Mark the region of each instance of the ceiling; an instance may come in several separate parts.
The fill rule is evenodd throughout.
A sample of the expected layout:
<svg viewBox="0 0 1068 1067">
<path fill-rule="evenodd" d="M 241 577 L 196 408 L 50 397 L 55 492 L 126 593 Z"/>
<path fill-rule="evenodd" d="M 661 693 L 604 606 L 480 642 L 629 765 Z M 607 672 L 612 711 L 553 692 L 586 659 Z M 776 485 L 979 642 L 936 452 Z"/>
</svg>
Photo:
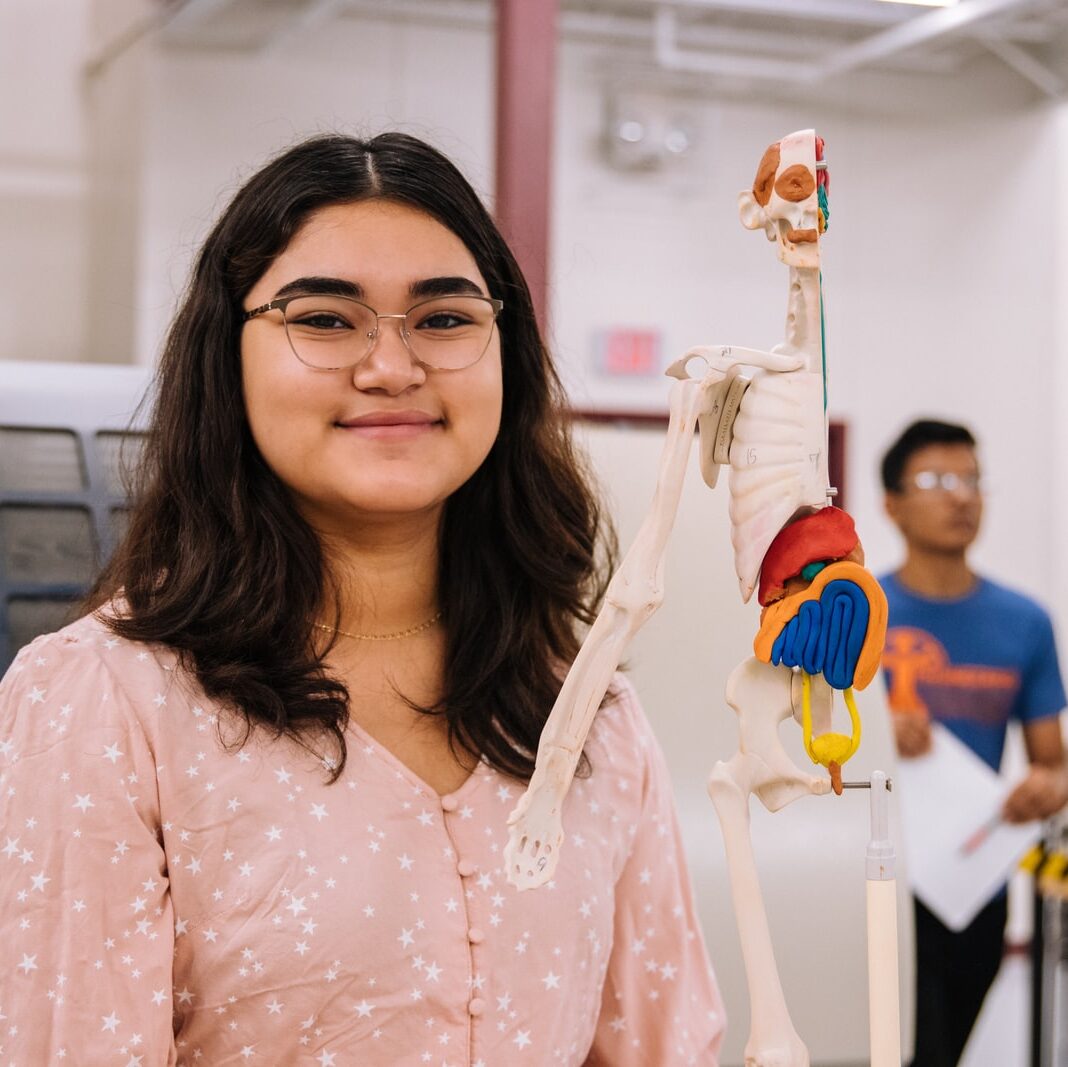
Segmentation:
<svg viewBox="0 0 1068 1067">
<path fill-rule="evenodd" d="M 626 54 L 646 69 L 717 85 L 762 83 L 770 87 L 817 86 L 854 71 L 908 72 L 935 77 L 953 76 L 978 64 L 1006 67 L 1037 95 L 1058 98 L 1068 95 L 1068 0 L 961 0 L 954 6 L 940 8 L 877 0 L 558 0 L 561 39 L 593 42 Z M 279 48 L 279 42 L 321 31 L 337 20 L 366 19 L 490 27 L 494 16 L 493 0 L 162 0 L 152 20 L 167 47 L 251 52 Z"/>
</svg>

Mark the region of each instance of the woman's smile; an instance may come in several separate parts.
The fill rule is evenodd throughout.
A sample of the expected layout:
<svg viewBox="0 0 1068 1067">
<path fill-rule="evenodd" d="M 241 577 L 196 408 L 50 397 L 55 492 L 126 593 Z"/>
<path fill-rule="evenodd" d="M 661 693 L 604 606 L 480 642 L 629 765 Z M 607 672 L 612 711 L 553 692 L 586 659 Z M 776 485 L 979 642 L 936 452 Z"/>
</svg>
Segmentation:
<svg viewBox="0 0 1068 1067">
<path fill-rule="evenodd" d="M 340 420 L 333 425 L 358 439 L 381 441 L 407 441 L 422 438 L 443 428 L 444 424 L 442 419 L 424 411 L 405 410 L 401 411 L 379 411 Z"/>
</svg>

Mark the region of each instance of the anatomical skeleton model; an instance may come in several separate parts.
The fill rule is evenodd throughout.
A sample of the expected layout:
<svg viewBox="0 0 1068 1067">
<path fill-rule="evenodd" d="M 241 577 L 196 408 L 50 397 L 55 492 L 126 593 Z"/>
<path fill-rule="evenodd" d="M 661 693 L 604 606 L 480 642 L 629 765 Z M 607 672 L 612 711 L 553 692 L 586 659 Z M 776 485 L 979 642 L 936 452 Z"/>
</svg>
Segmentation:
<svg viewBox="0 0 1068 1067">
<path fill-rule="evenodd" d="M 676 515 L 695 427 L 699 430 L 700 465 L 705 483 L 715 488 L 720 465 L 729 464 L 730 517 L 735 566 L 743 602 L 757 589 L 763 608 L 753 656 L 737 666 L 726 683 L 726 701 L 739 717 L 739 750 L 728 760 L 715 763 L 708 788 L 722 826 L 751 1003 L 751 1031 L 744 1056 L 751 1067 L 808 1067 L 808 1052 L 792 1026 L 777 972 L 749 834 L 749 795 L 774 812 L 801 796 L 841 792 L 841 765 L 855 752 L 861 731 L 851 687 L 864 688 L 876 673 L 886 628 L 886 597 L 863 564 L 863 554 L 849 515 L 829 505 L 835 492 L 828 484 L 825 366 L 819 244 L 829 213 L 822 141 L 808 129 L 787 136 L 766 150 L 752 187 L 739 195 L 740 219 L 748 229 L 764 229 L 790 271 L 785 340 L 769 352 L 731 346 L 694 347 L 670 367 L 669 423 L 651 507 L 607 590 L 605 602 L 568 673 L 541 736 L 534 775 L 511 817 L 505 869 L 519 889 L 537 888 L 552 878 L 563 842 L 562 807 L 593 720 L 630 640 L 662 603 L 665 550 Z M 790 717 L 800 721 L 809 757 L 830 774 L 806 774 L 789 759 L 778 737 L 779 725 Z M 843 691 L 853 726 L 848 736 L 830 730 L 835 689 Z M 888 877 L 892 864 L 876 861 L 877 877 Z"/>
</svg>

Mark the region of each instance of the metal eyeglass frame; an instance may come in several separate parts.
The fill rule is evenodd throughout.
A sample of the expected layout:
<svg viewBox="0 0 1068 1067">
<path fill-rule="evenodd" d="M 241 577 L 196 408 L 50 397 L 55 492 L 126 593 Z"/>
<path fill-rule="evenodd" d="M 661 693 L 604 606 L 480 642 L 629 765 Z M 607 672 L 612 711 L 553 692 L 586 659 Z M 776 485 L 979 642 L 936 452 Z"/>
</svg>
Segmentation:
<svg viewBox="0 0 1068 1067">
<path fill-rule="evenodd" d="M 492 308 L 494 325 L 505 305 L 502 300 L 475 293 L 454 293 L 431 297 L 414 304 L 403 313 L 380 314 L 374 308 L 354 298 L 335 294 L 296 293 L 270 302 L 243 313 L 242 319 L 243 323 L 272 310 L 281 310 L 288 344 L 295 358 L 304 366 L 314 370 L 329 371 L 348 370 L 357 366 L 370 356 L 380 336 L 380 323 L 382 319 L 400 319 L 399 332 L 404 345 L 412 359 L 421 366 L 437 371 L 463 370 L 475 365 L 488 349 L 492 331 L 492 325 L 485 346 L 473 361 L 460 367 L 440 368 L 426 362 L 411 348 L 409 332 L 404 328 L 404 322 L 411 313 L 423 305 L 454 297 L 481 300 Z M 366 309 L 376 320 L 375 328 L 368 336 L 368 347 L 360 358 L 350 363 L 332 367 L 320 367 L 306 362 L 299 354 L 290 336 L 286 309 L 292 301 L 324 294 L 332 299 L 344 300 Z"/>
<path fill-rule="evenodd" d="M 939 491 L 945 493 L 958 493 L 963 491 L 971 495 L 981 495 L 983 490 L 982 481 L 978 474 L 960 475 L 954 472 L 943 472 L 931 470 L 924 470 L 915 473 L 910 480 L 910 484 L 917 490 L 921 492 L 930 492 Z"/>
</svg>

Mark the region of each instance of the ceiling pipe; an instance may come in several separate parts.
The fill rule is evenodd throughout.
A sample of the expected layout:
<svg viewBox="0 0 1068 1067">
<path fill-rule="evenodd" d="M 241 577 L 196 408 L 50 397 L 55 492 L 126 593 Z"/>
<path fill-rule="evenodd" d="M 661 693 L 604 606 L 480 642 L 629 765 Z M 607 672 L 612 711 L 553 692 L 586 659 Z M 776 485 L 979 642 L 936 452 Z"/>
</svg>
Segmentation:
<svg viewBox="0 0 1068 1067">
<path fill-rule="evenodd" d="M 1051 98 L 1058 99 L 1065 95 L 1066 83 L 1062 78 L 1039 61 L 1025 49 L 1011 41 L 990 38 L 984 40 L 984 44 L 992 53 Z"/>
<path fill-rule="evenodd" d="M 781 18 L 802 19 L 817 19 L 822 21 L 887 26 L 909 19 L 909 13 L 893 4 L 880 4 L 860 5 L 851 0 L 671 0 L 676 7 L 706 12 L 726 11 L 747 14 L 764 14 Z"/>
<path fill-rule="evenodd" d="M 857 43 L 838 50 L 814 66 L 803 80 L 810 83 L 824 80 L 886 58 L 906 50 L 962 30 L 976 22 L 1013 9 L 1033 4 L 1036 0 L 967 0 L 953 7 L 942 8 L 915 17 L 901 24 L 876 33 Z"/>
<path fill-rule="evenodd" d="M 678 25 L 676 12 L 672 8 L 661 6 L 654 12 L 654 54 L 657 64 L 666 70 L 689 73 L 708 74 L 731 78 L 751 78 L 775 81 L 797 81 L 808 80 L 814 64 L 785 59 L 735 56 L 682 50 L 677 45 Z"/>
</svg>

